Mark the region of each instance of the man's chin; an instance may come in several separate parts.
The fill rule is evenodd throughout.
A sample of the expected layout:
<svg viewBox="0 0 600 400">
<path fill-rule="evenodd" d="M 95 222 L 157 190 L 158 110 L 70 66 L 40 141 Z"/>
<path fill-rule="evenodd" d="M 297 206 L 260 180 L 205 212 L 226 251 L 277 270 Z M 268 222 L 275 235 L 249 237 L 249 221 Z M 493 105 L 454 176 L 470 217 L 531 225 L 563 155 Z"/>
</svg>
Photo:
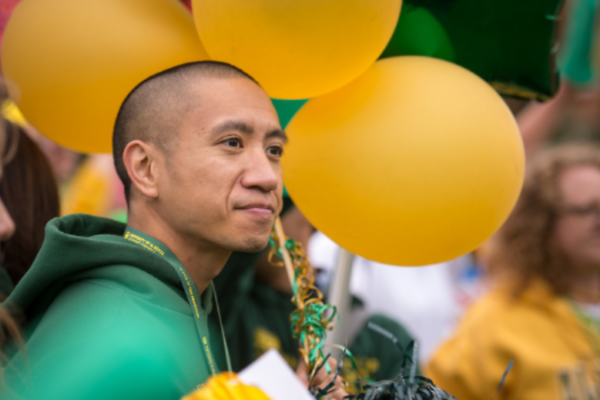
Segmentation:
<svg viewBox="0 0 600 400">
<path fill-rule="evenodd" d="M 233 251 L 249 253 L 254 253 L 259 252 L 263 250 L 268 246 L 269 240 L 269 236 L 261 237 L 247 238 L 236 245 Z"/>
</svg>

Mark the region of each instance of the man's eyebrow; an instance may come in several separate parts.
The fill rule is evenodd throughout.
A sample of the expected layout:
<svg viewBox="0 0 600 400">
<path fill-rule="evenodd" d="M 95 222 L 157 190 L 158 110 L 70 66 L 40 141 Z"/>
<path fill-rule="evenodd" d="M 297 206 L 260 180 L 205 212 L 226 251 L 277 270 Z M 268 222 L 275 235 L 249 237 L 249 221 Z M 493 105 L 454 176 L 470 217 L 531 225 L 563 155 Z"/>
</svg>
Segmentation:
<svg viewBox="0 0 600 400">
<path fill-rule="evenodd" d="M 265 139 L 274 138 L 272 137 L 280 138 L 285 143 L 289 142 L 288 141 L 288 137 L 285 131 L 284 131 L 280 129 L 275 129 L 270 131 L 266 134 Z"/>
<path fill-rule="evenodd" d="M 243 122 L 239 121 L 232 120 L 228 120 L 214 127 L 211 131 L 214 134 L 218 134 L 223 133 L 229 131 L 236 131 L 249 134 L 255 133 L 253 127 Z"/>
<path fill-rule="evenodd" d="M 224 133 L 230 131 L 236 131 L 241 132 L 247 134 L 254 134 L 254 129 L 251 125 L 244 123 L 246 122 L 232 120 L 228 120 L 222 123 L 221 123 L 214 127 L 211 131 L 214 134 L 219 134 Z M 287 134 L 281 129 L 274 129 L 265 134 L 265 139 L 274 138 L 272 137 L 279 138 L 287 143 L 288 139 Z"/>
</svg>

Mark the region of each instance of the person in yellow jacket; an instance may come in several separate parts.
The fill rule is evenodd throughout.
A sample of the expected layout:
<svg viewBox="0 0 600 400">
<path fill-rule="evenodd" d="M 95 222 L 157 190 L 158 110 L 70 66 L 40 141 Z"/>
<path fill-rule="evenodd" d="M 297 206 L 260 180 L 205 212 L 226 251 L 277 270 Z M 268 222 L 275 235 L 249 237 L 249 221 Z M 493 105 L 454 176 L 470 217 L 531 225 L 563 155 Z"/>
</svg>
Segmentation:
<svg viewBox="0 0 600 400">
<path fill-rule="evenodd" d="M 455 335 L 440 347 L 426 368 L 425 376 L 460 400 L 503 399 L 543 400 L 600 400 L 600 149 L 590 145 L 569 145 L 547 150 L 529 165 L 522 194 L 513 213 L 495 238 L 489 255 L 488 266 L 497 286 L 469 310 L 461 322 Z M 514 364 L 497 396 L 497 387 L 511 359 Z"/>
</svg>

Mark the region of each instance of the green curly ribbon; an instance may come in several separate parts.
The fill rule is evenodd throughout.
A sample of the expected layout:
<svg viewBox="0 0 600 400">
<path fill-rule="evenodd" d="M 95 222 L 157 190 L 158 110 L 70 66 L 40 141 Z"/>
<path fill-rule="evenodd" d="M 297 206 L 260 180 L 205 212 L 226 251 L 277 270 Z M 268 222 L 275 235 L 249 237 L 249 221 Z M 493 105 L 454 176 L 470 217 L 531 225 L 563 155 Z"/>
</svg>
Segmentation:
<svg viewBox="0 0 600 400">
<path fill-rule="evenodd" d="M 408 399 L 439 400 L 456 399 L 446 392 L 435 386 L 429 379 L 416 375 L 416 365 L 417 345 L 413 340 L 405 349 L 393 334 L 379 326 L 370 322 L 367 326 L 392 341 L 401 352 L 402 361 L 402 372 L 392 380 L 375 382 L 362 373 L 357 364 L 352 353 L 345 347 L 337 345 L 331 347 L 342 348 L 343 352 L 332 382 L 323 389 L 312 386 L 314 378 L 321 368 L 325 368 L 328 374 L 332 372 L 328 362 L 329 355 L 325 356 L 323 349 L 327 331 L 332 328 L 336 312 L 335 306 L 323 303 L 322 293 L 314 286 L 314 278 L 301 245 L 288 238 L 284 246 L 292 262 L 294 273 L 292 281 L 293 296 L 292 301 L 296 307 L 290 317 L 292 335 L 301 341 L 301 354 L 306 362 L 311 391 L 317 399 L 325 399 L 334 390 L 335 380 L 340 374 L 345 356 L 349 359 L 353 367 L 361 376 L 363 384 L 358 395 L 348 395 L 346 400 L 404 400 Z M 282 266 L 281 262 L 273 262 L 272 257 L 276 255 L 283 259 L 283 251 L 278 247 L 279 239 L 274 229 L 270 240 L 271 250 L 269 258 L 272 264 Z M 331 316 L 327 317 L 328 310 L 332 310 Z"/>
<path fill-rule="evenodd" d="M 274 256 L 275 255 L 280 258 L 283 258 L 283 254 L 281 249 L 275 243 L 275 241 L 272 236 L 269 240 L 269 245 L 273 248 L 275 248 Z M 294 240 L 290 239 L 287 239 L 285 243 L 285 247 L 289 252 L 293 251 L 297 248 L 297 244 Z M 289 255 L 293 258 L 295 257 L 291 254 Z"/>
<path fill-rule="evenodd" d="M 301 343 L 308 343 L 310 349 L 308 354 L 308 358 L 311 365 L 316 365 L 318 361 L 325 358 L 322 348 L 327 334 L 327 328 L 330 326 L 336 315 L 336 307 L 328 303 L 324 304 L 319 302 L 310 302 L 310 300 L 303 308 L 294 310 L 291 315 L 291 325 L 293 337 L 300 339 Z M 331 309 L 334 310 L 329 318 L 325 317 L 326 312 Z M 327 373 L 331 373 L 330 365 L 326 363 L 325 366 Z"/>
<path fill-rule="evenodd" d="M 342 357 L 346 357 L 350 360 L 351 364 L 354 369 L 359 375 L 360 379 L 367 382 L 374 382 L 374 380 L 370 378 L 365 374 L 362 371 L 359 367 L 353 354 L 347 347 L 335 344 L 329 345 L 331 347 L 337 348 L 341 350 L 343 352 Z"/>
<path fill-rule="evenodd" d="M 301 353 L 307 365 L 310 377 L 318 363 L 323 361 L 325 357 L 322 350 L 327 330 L 332 329 L 336 312 L 335 306 L 328 304 L 324 304 L 321 292 L 315 287 L 312 269 L 308 263 L 301 244 L 285 237 L 284 247 L 291 259 L 294 270 L 294 277 L 292 281 L 292 288 L 293 294 L 292 301 L 296 307 L 290 317 L 292 336 L 301 340 Z M 272 257 L 277 256 L 283 259 L 282 249 L 278 246 L 279 240 L 274 228 L 270 239 L 271 251 L 269 258 L 274 265 L 283 265 L 279 263 L 273 263 Z M 331 373 L 330 365 L 325 361 L 326 372 Z M 328 310 L 332 310 L 331 315 L 327 317 Z"/>
</svg>

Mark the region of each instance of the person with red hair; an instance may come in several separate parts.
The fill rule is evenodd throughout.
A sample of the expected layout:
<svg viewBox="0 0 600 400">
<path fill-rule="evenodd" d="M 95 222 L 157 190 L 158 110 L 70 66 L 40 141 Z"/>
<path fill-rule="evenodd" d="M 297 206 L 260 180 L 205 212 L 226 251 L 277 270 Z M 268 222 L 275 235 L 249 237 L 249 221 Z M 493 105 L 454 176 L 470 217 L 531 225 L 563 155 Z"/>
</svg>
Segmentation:
<svg viewBox="0 0 600 400">
<path fill-rule="evenodd" d="M 510 360 L 515 360 L 513 366 L 497 399 L 514 399 L 575 400 L 600 398 L 600 382 L 598 372 L 598 357 L 600 349 L 600 148 L 593 145 L 570 144 L 556 147 L 540 153 L 529 165 L 522 193 L 514 211 L 489 246 L 486 264 L 496 284 L 495 289 L 471 307 L 453 337 L 441 346 L 429 364 L 425 374 L 439 386 L 462 400 L 491 398 Z"/>
</svg>

